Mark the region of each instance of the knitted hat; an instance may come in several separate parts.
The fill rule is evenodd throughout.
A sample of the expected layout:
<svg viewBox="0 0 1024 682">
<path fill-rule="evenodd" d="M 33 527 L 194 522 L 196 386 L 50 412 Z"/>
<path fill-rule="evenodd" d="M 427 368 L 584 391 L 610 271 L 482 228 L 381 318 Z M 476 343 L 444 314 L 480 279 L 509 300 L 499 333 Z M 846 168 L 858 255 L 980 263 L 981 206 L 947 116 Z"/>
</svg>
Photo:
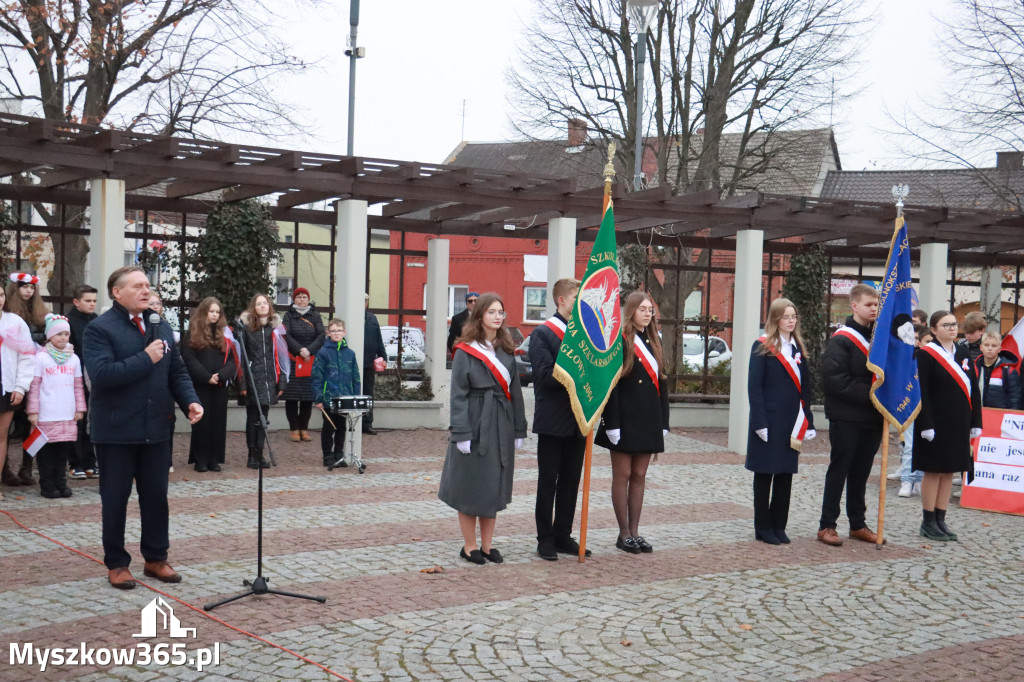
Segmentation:
<svg viewBox="0 0 1024 682">
<path fill-rule="evenodd" d="M 298 287 L 293 290 L 292 295 L 293 301 L 297 296 L 302 295 L 310 296 L 309 292 L 306 288 Z"/>
<path fill-rule="evenodd" d="M 70 325 L 67 317 L 60 315 L 50 313 L 45 316 L 45 337 L 48 339 L 61 332 L 70 332 Z"/>
<path fill-rule="evenodd" d="M 470 298 L 479 298 L 479 293 L 475 292 L 470 292 L 466 294 L 465 299 L 468 302 Z"/>
<path fill-rule="evenodd" d="M 39 281 L 38 277 L 30 273 L 24 273 L 16 272 L 9 275 L 10 280 L 21 285 L 27 284 L 38 285 Z"/>
</svg>

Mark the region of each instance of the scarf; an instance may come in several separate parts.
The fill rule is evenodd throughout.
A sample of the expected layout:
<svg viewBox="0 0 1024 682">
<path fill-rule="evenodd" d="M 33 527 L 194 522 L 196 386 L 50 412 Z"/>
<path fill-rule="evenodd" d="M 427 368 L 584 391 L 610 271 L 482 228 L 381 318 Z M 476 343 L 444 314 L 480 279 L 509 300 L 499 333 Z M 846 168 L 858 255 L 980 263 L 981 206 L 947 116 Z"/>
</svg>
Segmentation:
<svg viewBox="0 0 1024 682">
<path fill-rule="evenodd" d="M 303 307 L 296 306 L 298 305 L 293 304 L 292 307 L 296 312 L 303 316 L 307 314 L 310 310 L 312 306 L 308 305 Z"/>
<path fill-rule="evenodd" d="M 47 342 L 46 349 L 51 358 L 59 365 L 63 365 L 70 357 L 74 355 L 74 350 L 72 344 L 68 343 L 63 350 L 57 349 L 51 342 Z"/>
<path fill-rule="evenodd" d="M 260 325 L 261 326 L 266 326 L 270 318 L 269 314 L 266 316 L 260 316 L 258 317 Z"/>
</svg>

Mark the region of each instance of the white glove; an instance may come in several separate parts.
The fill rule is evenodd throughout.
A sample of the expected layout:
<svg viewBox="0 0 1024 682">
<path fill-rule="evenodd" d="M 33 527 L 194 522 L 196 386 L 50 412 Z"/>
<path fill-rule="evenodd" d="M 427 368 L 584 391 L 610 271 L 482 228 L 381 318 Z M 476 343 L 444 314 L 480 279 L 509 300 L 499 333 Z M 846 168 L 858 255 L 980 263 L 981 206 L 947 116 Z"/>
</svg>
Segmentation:
<svg viewBox="0 0 1024 682">
<path fill-rule="evenodd" d="M 930 442 L 934 440 L 935 434 L 935 429 L 928 429 L 921 432 L 921 437 Z"/>
<path fill-rule="evenodd" d="M 516 437 L 514 446 L 517 450 L 522 448 L 524 443 L 524 439 L 522 438 L 517 438 Z"/>
<path fill-rule="evenodd" d="M 970 439 L 974 439 L 979 438 L 982 434 L 982 428 L 972 428 L 970 432 Z"/>
<path fill-rule="evenodd" d="M 610 429 L 606 431 L 609 442 L 614 445 L 619 443 L 621 436 L 621 429 Z"/>
<path fill-rule="evenodd" d="M 459 451 L 464 454 L 470 454 L 471 450 L 471 441 L 469 440 L 457 442 L 456 446 Z"/>
<path fill-rule="evenodd" d="M 762 428 L 755 431 L 756 434 L 762 441 L 767 442 L 768 440 L 768 428 Z"/>
<path fill-rule="evenodd" d="M 808 429 L 805 433 L 804 441 L 813 441 L 816 437 L 816 430 L 812 429 Z"/>
</svg>

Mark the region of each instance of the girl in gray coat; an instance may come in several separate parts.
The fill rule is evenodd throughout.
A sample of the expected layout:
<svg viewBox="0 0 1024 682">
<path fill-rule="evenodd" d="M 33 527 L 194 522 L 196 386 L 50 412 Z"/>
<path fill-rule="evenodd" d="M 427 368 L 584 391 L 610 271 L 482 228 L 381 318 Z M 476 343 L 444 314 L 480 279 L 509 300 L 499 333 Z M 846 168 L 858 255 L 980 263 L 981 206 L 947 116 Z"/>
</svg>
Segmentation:
<svg viewBox="0 0 1024 682">
<path fill-rule="evenodd" d="M 527 427 L 520 383 L 513 356 L 514 345 L 505 324 L 505 310 L 498 294 L 488 293 L 480 297 L 454 348 L 451 385 L 451 435 L 440 483 L 439 498 L 457 511 L 464 542 L 460 556 L 473 564 L 502 563 L 502 555 L 491 545 L 497 512 L 502 510 L 511 502 L 512 494 L 515 450 L 521 447 Z M 480 530 L 479 547 L 476 538 L 477 524 Z"/>
</svg>

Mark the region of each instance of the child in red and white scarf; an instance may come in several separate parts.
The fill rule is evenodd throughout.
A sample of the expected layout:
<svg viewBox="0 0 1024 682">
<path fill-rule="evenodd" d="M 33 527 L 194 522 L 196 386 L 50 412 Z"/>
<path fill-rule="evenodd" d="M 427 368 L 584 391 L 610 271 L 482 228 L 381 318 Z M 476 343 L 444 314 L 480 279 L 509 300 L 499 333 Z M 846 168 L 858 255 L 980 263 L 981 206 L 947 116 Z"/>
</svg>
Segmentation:
<svg viewBox="0 0 1024 682">
<path fill-rule="evenodd" d="M 37 455 L 41 496 L 52 499 L 72 496 L 72 491 L 67 487 L 66 478 L 68 463 L 78 436 L 77 422 L 83 418 L 86 408 L 81 364 L 70 342 L 70 327 L 67 317 L 48 313 L 45 326 L 46 346 L 36 354 L 35 374 L 29 391 L 27 411 L 30 420 L 48 440 Z"/>
</svg>

